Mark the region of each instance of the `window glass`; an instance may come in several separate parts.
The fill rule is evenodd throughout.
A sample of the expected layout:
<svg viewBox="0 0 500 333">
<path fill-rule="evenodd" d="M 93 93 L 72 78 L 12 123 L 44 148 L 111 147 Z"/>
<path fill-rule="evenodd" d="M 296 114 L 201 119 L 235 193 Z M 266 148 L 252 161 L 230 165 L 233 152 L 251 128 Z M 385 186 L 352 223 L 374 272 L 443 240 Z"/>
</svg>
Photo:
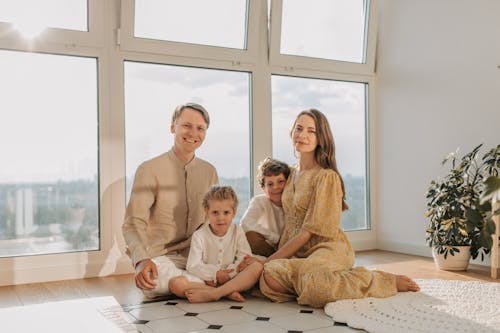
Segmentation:
<svg viewBox="0 0 500 333">
<path fill-rule="evenodd" d="M 47 27 L 84 31 L 88 31 L 88 5 L 86 0 L 2 0 L 0 3 L 0 21 L 13 23 L 24 35 L 34 35 L 40 32 Z"/>
<path fill-rule="evenodd" d="M 301 111 L 312 108 L 316 108 L 325 114 L 329 121 L 335 142 L 337 165 L 345 183 L 346 199 L 350 209 L 342 214 L 342 227 L 346 230 L 366 229 L 369 225 L 366 212 L 367 208 L 367 181 L 365 176 L 366 168 L 366 154 L 365 113 L 366 105 L 365 94 L 366 84 L 349 82 L 278 76 L 274 75 L 272 79 L 272 106 L 273 156 L 293 165 L 297 164 L 290 136 L 290 130 L 297 115 Z"/>
<path fill-rule="evenodd" d="M 247 0 L 213 0 L 209 1 L 203 0 L 135 0 L 135 37 L 196 44 L 208 45 L 242 49 L 246 49 Z"/>
<path fill-rule="evenodd" d="M 176 105 L 193 102 L 203 105 L 210 114 L 210 124 L 204 143 L 196 152 L 197 156 L 206 160 L 216 167 L 220 184 L 231 185 L 236 190 L 240 203 L 234 222 L 238 222 L 248 205 L 250 194 L 250 110 L 249 106 L 250 74 L 245 72 L 238 72 L 134 62 L 126 61 L 125 66 L 125 94 L 127 202 L 129 197 L 135 172 L 139 164 L 146 160 L 170 150 L 173 145 L 173 136 L 170 131 L 171 118 Z"/>
<path fill-rule="evenodd" d="M 0 90 L 2 94 L 0 109 L 5 117 L 0 123 L 0 153 L 2 157 L 2 166 L 0 170 L 0 256 L 15 256 L 67 252 L 99 249 L 98 160 L 97 59 L 91 58 L 6 51 L 0 51 Z"/>
<path fill-rule="evenodd" d="M 281 41 L 281 53 L 285 54 L 337 60 L 360 63 L 364 63 L 365 46 L 365 6 L 366 0 L 311 0 L 307 1 L 297 0 L 287 0 L 283 2 Z"/>
</svg>

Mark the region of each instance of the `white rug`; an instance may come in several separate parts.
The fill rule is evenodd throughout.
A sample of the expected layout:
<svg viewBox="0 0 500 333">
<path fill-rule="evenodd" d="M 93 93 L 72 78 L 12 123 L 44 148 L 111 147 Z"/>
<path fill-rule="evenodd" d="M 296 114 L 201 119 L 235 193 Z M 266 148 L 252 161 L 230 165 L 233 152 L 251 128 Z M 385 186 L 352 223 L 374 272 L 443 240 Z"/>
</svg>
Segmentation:
<svg viewBox="0 0 500 333">
<path fill-rule="evenodd" d="M 347 323 L 351 327 L 365 330 L 371 333 L 383 333 L 396 332 L 401 333 L 412 332 L 430 332 L 451 333 L 459 332 L 484 333 L 500 332 L 500 283 L 487 283 L 472 281 L 431 280 L 417 279 L 422 291 L 416 293 L 412 292 L 400 293 L 392 297 L 383 299 L 377 298 L 368 298 L 356 300 L 345 300 L 329 303 L 325 307 L 325 312 L 337 322 Z"/>
<path fill-rule="evenodd" d="M 0 309 L 0 318 L 1 332 L 47 332 L 82 333 L 121 332 L 133 330 L 135 331 L 133 326 L 128 324 L 125 320 L 119 317 L 115 310 L 122 309 L 113 297 L 96 297 L 65 301 L 39 304 L 7 308 Z"/>
</svg>

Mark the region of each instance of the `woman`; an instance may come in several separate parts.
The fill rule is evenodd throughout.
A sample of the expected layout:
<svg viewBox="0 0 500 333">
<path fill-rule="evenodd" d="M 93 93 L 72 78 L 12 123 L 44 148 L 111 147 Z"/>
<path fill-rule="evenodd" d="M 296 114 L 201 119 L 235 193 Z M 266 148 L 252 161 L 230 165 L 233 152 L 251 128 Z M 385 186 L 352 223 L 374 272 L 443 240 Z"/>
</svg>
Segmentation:
<svg viewBox="0 0 500 333">
<path fill-rule="evenodd" d="M 352 268 L 354 261 L 354 252 L 346 235 L 340 227 L 341 213 L 348 208 L 344 200 L 345 194 L 343 181 L 337 170 L 333 137 L 326 117 L 319 110 L 311 109 L 302 112 L 298 115 L 291 130 L 291 137 L 299 161 L 292 169 L 282 196 L 282 200 L 286 222 L 278 250 L 267 259 L 260 280 L 261 292 L 271 300 L 277 302 L 283 302 L 296 299 L 299 304 L 305 304 L 315 307 L 323 307 L 326 303 L 342 299 L 350 299 L 368 297 L 386 297 L 394 295 L 399 291 L 418 291 L 419 287 L 414 281 L 407 277 L 379 271 L 370 271 L 362 267 Z"/>
</svg>

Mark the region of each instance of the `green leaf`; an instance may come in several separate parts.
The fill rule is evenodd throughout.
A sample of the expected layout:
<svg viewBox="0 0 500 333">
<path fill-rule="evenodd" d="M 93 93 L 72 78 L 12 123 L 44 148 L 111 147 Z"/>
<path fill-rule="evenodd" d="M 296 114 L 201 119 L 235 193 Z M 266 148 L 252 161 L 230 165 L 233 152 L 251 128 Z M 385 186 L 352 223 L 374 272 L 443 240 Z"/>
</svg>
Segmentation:
<svg viewBox="0 0 500 333">
<path fill-rule="evenodd" d="M 491 219 L 489 219 L 486 223 L 485 228 L 484 230 L 490 235 L 494 234 L 495 230 L 495 224 L 493 220 Z"/>
<path fill-rule="evenodd" d="M 465 215 L 467 220 L 473 222 L 474 224 L 478 224 L 482 219 L 481 213 L 478 210 L 474 209 L 468 208 Z"/>
<path fill-rule="evenodd" d="M 485 187 L 483 192 L 481 196 L 481 202 L 493 200 L 491 199 L 500 199 L 500 177 L 496 176 L 490 176 L 483 182 Z"/>
</svg>

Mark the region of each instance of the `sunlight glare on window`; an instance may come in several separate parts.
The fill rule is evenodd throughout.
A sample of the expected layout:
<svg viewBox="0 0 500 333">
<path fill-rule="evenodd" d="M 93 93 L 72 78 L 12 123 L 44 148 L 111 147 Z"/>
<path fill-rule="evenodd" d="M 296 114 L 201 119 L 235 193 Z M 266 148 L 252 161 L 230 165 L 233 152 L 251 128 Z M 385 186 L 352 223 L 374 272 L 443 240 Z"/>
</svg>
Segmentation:
<svg viewBox="0 0 500 333">
<path fill-rule="evenodd" d="M 87 22 L 88 16 L 87 10 L 88 5 L 86 0 L 2 0 L 0 3 L 0 21 L 12 23 L 15 30 L 19 31 L 24 38 L 33 38 L 42 33 L 47 27 L 82 31 L 88 31 L 88 26 Z"/>
</svg>

